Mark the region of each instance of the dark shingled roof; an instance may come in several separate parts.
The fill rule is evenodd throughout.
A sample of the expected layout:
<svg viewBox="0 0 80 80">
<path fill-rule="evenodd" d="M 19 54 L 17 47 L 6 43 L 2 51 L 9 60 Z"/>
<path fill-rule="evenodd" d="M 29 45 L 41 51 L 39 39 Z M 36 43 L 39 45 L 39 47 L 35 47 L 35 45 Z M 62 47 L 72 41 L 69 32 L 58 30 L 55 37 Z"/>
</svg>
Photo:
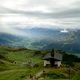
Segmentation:
<svg viewBox="0 0 80 80">
<path fill-rule="evenodd" d="M 50 53 L 46 54 L 43 58 L 43 60 L 48 60 L 53 58 L 53 59 L 61 61 L 62 60 L 62 56 L 64 56 L 60 53 L 54 53 L 54 55 L 51 54 L 53 53 Z"/>
</svg>

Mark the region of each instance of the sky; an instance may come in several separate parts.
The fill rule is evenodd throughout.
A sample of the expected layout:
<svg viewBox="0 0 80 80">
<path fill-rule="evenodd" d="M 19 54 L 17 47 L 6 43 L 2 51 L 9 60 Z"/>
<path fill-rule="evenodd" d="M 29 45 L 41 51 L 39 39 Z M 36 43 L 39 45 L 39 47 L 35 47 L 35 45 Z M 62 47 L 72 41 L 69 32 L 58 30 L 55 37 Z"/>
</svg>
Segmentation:
<svg viewBox="0 0 80 80">
<path fill-rule="evenodd" d="M 22 35 L 26 33 L 24 32 L 22 32 L 21 29 L 25 29 L 38 28 L 48 28 L 52 29 L 56 28 L 69 29 L 67 28 L 76 29 L 80 29 L 80 0 L 0 0 L 0 32 L 4 32 L 9 33 L 19 34 Z"/>
</svg>

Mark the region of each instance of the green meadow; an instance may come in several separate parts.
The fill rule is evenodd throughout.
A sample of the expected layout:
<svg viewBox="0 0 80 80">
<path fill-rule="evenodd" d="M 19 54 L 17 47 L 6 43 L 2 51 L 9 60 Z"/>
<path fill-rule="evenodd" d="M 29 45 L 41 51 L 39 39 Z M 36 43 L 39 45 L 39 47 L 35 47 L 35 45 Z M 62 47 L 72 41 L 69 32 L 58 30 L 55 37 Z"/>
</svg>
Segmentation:
<svg viewBox="0 0 80 80">
<path fill-rule="evenodd" d="M 51 51 L 49 50 L 44 50 L 46 51 L 40 50 L 32 50 L 24 48 L 13 48 L 5 46 L 0 46 L 0 80 L 33 80 L 30 77 L 31 76 L 35 77 L 36 76 L 38 77 L 35 79 L 34 80 L 70 80 L 68 79 L 73 80 L 80 80 L 80 66 L 79 59 L 74 57 L 73 57 L 74 59 L 72 59 L 72 56 L 67 55 L 66 58 L 64 57 L 66 59 L 62 59 L 64 60 L 61 67 L 60 68 L 56 67 L 44 67 L 43 65 L 43 61 L 42 59 L 45 54 Z M 69 69 L 69 66 L 71 66 L 71 69 Z M 75 60 L 75 59 L 78 59 L 78 60 L 76 60 L 76 63 Z M 70 61 L 71 63 L 68 62 Z M 69 57 L 69 61 L 68 59 Z"/>
</svg>

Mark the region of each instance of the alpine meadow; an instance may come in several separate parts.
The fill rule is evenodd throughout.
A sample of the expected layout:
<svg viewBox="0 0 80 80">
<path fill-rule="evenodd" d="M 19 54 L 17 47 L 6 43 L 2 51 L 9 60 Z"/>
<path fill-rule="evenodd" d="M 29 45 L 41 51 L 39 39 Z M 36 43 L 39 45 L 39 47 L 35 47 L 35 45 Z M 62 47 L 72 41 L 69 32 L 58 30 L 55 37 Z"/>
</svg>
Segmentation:
<svg viewBox="0 0 80 80">
<path fill-rule="evenodd" d="M 80 80 L 80 1 L 78 0 L 0 0 L 0 80 Z"/>
</svg>

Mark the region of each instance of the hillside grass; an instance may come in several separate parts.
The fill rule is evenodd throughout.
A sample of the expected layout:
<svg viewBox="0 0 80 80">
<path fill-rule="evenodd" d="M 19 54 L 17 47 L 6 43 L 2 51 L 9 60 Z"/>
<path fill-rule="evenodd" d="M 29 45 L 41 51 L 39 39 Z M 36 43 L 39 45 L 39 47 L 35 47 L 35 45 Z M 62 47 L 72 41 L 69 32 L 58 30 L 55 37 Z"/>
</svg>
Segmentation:
<svg viewBox="0 0 80 80">
<path fill-rule="evenodd" d="M 4 46 L 0 46 L 0 55 L 4 56 L 0 58 L 0 80 L 28 80 L 30 79 L 29 76 L 32 75 L 34 76 L 41 71 L 43 71 L 44 69 L 45 73 L 40 76 L 39 79 L 40 80 L 69 80 L 69 69 L 66 65 L 65 63 L 61 68 L 53 67 L 43 67 L 43 63 L 42 56 L 43 56 L 49 51 L 41 51 L 40 55 L 39 52 L 40 51 L 34 50 L 24 49 L 12 48 Z M 70 78 L 71 76 L 71 80 L 80 80 L 80 75 L 79 77 L 80 73 L 80 70 L 79 72 L 80 68 L 80 63 L 76 63 L 78 62 L 74 63 L 75 64 L 72 68 Z M 31 61 L 35 66 L 32 67 L 29 65 L 23 63 L 28 63 L 26 62 Z"/>
</svg>

